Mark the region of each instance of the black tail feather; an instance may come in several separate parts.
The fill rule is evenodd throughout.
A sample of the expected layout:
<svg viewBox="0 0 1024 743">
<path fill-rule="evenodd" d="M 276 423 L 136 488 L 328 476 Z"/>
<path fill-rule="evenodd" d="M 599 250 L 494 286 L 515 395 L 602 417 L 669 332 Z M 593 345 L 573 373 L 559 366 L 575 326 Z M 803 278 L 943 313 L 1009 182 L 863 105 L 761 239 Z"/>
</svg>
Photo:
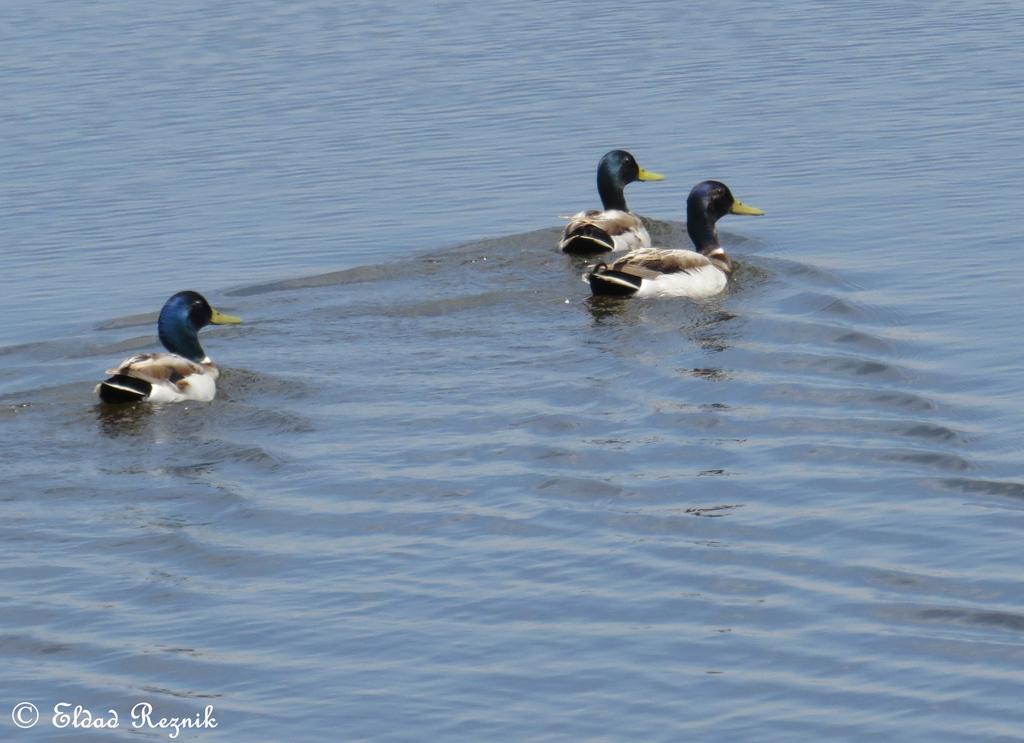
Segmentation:
<svg viewBox="0 0 1024 743">
<path fill-rule="evenodd" d="M 604 264 L 599 264 L 586 276 L 594 296 L 627 297 L 634 295 L 640 289 L 642 278 L 609 268 Z"/>
<path fill-rule="evenodd" d="M 584 224 L 574 230 L 565 237 L 562 242 L 562 248 L 563 252 L 582 255 L 599 253 L 614 250 L 614 241 L 610 234 L 604 230 L 591 224 Z"/>
<path fill-rule="evenodd" d="M 140 401 L 148 397 L 152 389 L 152 385 L 147 381 L 121 374 L 116 374 L 98 385 L 97 390 L 99 396 L 102 401 L 108 403 L 123 403 Z"/>
</svg>

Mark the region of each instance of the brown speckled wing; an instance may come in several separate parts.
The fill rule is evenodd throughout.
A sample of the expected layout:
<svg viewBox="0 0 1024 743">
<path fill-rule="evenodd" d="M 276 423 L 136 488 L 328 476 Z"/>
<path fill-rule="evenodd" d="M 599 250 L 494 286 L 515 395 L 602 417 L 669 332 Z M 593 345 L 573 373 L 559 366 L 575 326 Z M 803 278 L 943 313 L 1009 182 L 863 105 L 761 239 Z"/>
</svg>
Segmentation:
<svg viewBox="0 0 1024 743">
<path fill-rule="evenodd" d="M 645 278 L 652 278 L 658 275 L 675 273 L 702 268 L 713 264 L 707 257 L 693 251 L 650 248 L 633 251 L 621 257 L 610 266 L 615 269 Z"/>
<path fill-rule="evenodd" d="M 176 383 L 192 374 L 201 374 L 205 372 L 205 367 L 175 354 L 163 353 L 148 353 L 134 356 L 126 360 L 118 368 L 107 371 L 111 374 L 123 374 L 155 383 L 166 381 Z"/>
</svg>

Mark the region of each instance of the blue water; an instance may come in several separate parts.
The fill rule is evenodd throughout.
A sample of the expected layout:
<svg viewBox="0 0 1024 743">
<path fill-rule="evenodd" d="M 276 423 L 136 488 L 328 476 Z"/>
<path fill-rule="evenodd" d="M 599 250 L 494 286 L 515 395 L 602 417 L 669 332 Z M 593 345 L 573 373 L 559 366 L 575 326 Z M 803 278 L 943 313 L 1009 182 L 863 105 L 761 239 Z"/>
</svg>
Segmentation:
<svg viewBox="0 0 1024 743">
<path fill-rule="evenodd" d="M 167 740 L 168 730 L 132 730 L 129 709 L 146 700 L 163 716 L 194 716 L 213 705 L 217 728 L 182 731 L 181 740 L 354 741 L 1006 740 L 1024 738 L 1021 412 L 1019 211 L 1024 10 L 1012 3 L 723 3 L 710 8 L 669 3 L 177 3 L 163 7 L 113 0 L 105 3 L 8 2 L 0 31 L 0 233 L 3 237 L 0 343 L 0 718 L 5 740 Z M 601 153 L 622 146 L 667 180 L 630 185 L 626 196 L 660 243 L 684 247 L 683 200 L 696 180 L 718 177 L 768 216 L 723 220 L 723 243 L 739 265 L 733 287 L 715 300 L 593 301 L 579 277 L 584 265 L 555 251 L 561 215 L 596 205 L 594 170 Z M 91 391 L 106 369 L 133 352 L 156 349 L 155 313 L 170 294 L 188 287 L 247 322 L 203 331 L 204 346 L 225 371 L 216 401 L 151 409 L 103 409 Z M 121 716 L 115 730 L 54 728 L 53 706 L 62 701 Z M 41 709 L 37 726 L 18 730 L 9 711 L 24 700 Z"/>
</svg>

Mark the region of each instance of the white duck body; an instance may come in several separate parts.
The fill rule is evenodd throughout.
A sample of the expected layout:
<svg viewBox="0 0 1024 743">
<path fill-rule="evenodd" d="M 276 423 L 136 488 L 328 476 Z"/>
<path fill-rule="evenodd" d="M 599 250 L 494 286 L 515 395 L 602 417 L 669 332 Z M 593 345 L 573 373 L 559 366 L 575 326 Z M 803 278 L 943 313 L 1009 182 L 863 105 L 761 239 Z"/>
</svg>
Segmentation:
<svg viewBox="0 0 1024 743">
<path fill-rule="evenodd" d="M 630 252 L 610 264 L 599 264 L 584 277 L 596 294 L 643 297 L 679 297 L 702 298 L 713 296 L 724 290 L 728 282 L 729 266 L 726 262 L 693 251 L 656 248 L 647 248 Z"/>
<path fill-rule="evenodd" d="M 566 252 L 578 252 L 585 240 L 592 244 L 587 247 L 592 251 L 627 251 L 651 247 L 651 238 L 641 218 L 631 212 L 613 209 L 603 211 L 591 210 L 582 211 L 571 216 L 564 230 L 562 239 L 559 244 L 559 249 Z"/>
<path fill-rule="evenodd" d="M 219 377 L 219 368 L 207 358 L 198 363 L 172 353 L 147 353 L 133 356 L 123 362 L 118 367 L 107 371 L 111 378 L 97 386 L 97 394 L 101 393 L 100 387 L 104 386 L 121 391 L 127 395 L 141 395 L 140 400 L 153 403 L 181 402 L 191 400 L 205 402 L 213 400 L 216 393 L 216 382 Z"/>
</svg>

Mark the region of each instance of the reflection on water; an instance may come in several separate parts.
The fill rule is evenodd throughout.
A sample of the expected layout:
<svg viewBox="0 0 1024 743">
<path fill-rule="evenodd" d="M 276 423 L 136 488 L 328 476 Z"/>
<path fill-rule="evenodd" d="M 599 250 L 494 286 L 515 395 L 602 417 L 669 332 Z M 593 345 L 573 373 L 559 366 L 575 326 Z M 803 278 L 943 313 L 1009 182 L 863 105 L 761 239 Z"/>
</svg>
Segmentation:
<svg viewBox="0 0 1024 743">
<path fill-rule="evenodd" d="M 95 409 L 99 433 L 109 438 L 115 438 L 126 437 L 133 441 L 141 439 L 141 435 L 149 430 L 152 416 L 159 411 L 162 406 L 156 406 L 145 404 L 129 404 L 110 405 L 97 402 Z"/>
<path fill-rule="evenodd" d="M 640 321 L 641 313 L 636 302 L 621 298 L 601 296 L 589 296 L 583 301 L 597 325 L 611 321 L 616 321 L 616 325 L 623 324 L 635 324 Z"/>
</svg>

